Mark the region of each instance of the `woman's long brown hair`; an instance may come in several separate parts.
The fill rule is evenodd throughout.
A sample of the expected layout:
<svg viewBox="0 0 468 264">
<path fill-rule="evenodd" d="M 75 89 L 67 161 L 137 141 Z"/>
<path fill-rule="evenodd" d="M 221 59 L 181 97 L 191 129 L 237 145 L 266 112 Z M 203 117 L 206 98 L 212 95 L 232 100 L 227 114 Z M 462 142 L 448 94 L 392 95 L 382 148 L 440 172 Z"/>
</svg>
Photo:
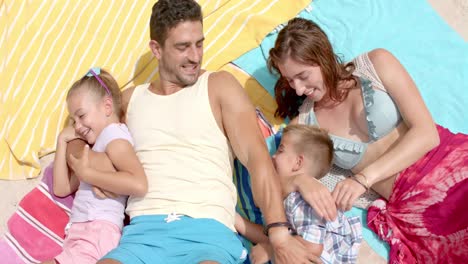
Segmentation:
<svg viewBox="0 0 468 264">
<path fill-rule="evenodd" d="M 340 58 L 335 54 L 326 34 L 318 25 L 311 21 L 301 18 L 293 18 L 279 33 L 275 45 L 269 52 L 268 66 L 271 72 L 275 71 L 279 73 L 278 65 L 288 57 L 304 64 L 321 67 L 324 83 L 327 89 L 329 98 L 334 101 L 341 102 L 347 97 L 349 89 L 337 89 L 338 82 L 344 80 L 356 80 L 352 75 L 355 65 L 351 62 L 343 64 Z M 275 115 L 284 118 L 288 117 L 293 118 L 298 115 L 298 110 L 306 96 L 297 96 L 295 90 L 291 88 L 287 81 L 281 75 L 275 86 L 275 98 L 278 105 Z"/>
</svg>

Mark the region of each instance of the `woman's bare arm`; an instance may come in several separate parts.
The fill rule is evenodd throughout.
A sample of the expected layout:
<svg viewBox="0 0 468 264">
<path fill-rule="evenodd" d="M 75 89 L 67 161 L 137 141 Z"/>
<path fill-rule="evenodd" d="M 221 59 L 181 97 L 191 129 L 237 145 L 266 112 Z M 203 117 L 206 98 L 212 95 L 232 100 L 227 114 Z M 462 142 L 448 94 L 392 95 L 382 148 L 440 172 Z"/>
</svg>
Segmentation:
<svg viewBox="0 0 468 264">
<path fill-rule="evenodd" d="M 373 64 L 379 77 L 382 81 L 392 99 L 394 100 L 408 128 L 408 130 L 396 144 L 374 162 L 362 170 L 370 185 L 394 175 L 410 166 L 428 152 L 439 144 L 439 136 L 434 122 L 414 82 L 403 66 L 400 63 L 390 52 L 382 49 L 378 49 L 369 53 L 369 57 Z"/>
</svg>

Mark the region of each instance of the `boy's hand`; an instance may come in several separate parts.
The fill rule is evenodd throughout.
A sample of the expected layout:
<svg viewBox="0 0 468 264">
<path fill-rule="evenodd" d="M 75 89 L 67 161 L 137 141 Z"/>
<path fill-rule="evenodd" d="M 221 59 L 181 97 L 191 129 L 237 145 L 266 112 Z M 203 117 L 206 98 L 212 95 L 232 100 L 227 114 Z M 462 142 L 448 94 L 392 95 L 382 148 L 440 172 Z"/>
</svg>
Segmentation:
<svg viewBox="0 0 468 264">
<path fill-rule="evenodd" d="M 252 247 L 251 251 L 250 258 L 252 264 L 262 264 L 267 262 L 270 260 L 269 253 L 270 251 L 271 253 L 271 246 L 267 243 L 260 243 Z"/>
</svg>

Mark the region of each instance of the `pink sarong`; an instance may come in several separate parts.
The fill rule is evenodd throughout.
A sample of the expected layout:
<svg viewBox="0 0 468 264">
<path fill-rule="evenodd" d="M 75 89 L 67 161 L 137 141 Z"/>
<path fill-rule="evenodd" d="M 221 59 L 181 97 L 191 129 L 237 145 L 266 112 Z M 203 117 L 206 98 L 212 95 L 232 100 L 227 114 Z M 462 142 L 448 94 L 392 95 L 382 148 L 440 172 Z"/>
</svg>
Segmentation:
<svg viewBox="0 0 468 264">
<path fill-rule="evenodd" d="M 377 200 L 368 208 L 368 226 L 382 239 L 390 244 L 390 250 L 389 263 L 468 263 L 468 141 L 468 135 L 451 133 L 448 129 L 438 126 L 440 145 L 428 153 L 414 164 L 400 173 L 395 182 L 392 193 L 388 202 L 382 199 Z"/>
</svg>

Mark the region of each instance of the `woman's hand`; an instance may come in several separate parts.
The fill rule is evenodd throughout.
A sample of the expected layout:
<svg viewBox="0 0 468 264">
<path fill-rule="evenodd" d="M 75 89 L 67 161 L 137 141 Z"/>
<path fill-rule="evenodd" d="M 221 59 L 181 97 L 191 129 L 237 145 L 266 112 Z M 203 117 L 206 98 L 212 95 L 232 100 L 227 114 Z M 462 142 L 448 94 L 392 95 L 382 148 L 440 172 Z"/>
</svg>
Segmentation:
<svg viewBox="0 0 468 264">
<path fill-rule="evenodd" d="M 347 211 L 351 209 L 356 199 L 364 193 L 366 192 L 365 187 L 351 178 L 348 178 L 338 183 L 332 193 L 333 198 L 338 208 L 343 211 Z"/>
<path fill-rule="evenodd" d="M 332 196 L 330 192 L 324 184 L 314 178 L 308 177 L 303 177 L 298 180 L 298 184 L 299 191 L 301 195 L 306 201 L 317 213 L 319 215 L 329 221 L 335 220 L 337 216 L 335 201 Z"/>
</svg>

